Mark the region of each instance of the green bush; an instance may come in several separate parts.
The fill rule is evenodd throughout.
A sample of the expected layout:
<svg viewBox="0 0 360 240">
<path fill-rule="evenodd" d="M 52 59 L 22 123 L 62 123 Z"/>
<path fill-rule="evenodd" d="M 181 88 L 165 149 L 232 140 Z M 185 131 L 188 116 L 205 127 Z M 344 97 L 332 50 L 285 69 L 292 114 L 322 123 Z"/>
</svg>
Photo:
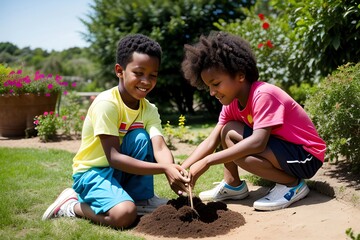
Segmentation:
<svg viewBox="0 0 360 240">
<path fill-rule="evenodd" d="M 76 137 L 74 138 L 79 138 L 81 134 L 82 127 L 86 114 L 86 110 L 81 108 L 82 106 L 80 97 L 73 92 L 62 97 L 62 103 L 60 107 L 59 113 L 49 112 L 45 112 L 41 115 L 35 117 L 34 122 L 36 126 L 37 134 L 42 142 L 46 142 L 50 140 L 54 140 L 61 136 L 67 138 Z"/>
<path fill-rule="evenodd" d="M 290 86 L 289 91 L 290 95 L 300 104 L 303 106 L 305 104 L 307 97 L 313 95 L 316 90 L 316 86 L 312 86 L 311 84 L 307 83 L 301 83 L 300 86 L 294 85 Z"/>
<path fill-rule="evenodd" d="M 270 83 L 287 87 L 293 83 L 289 77 L 290 76 L 287 67 L 288 63 L 288 59 L 291 53 L 288 49 L 290 49 L 292 43 L 288 36 L 290 30 L 287 22 L 280 18 L 275 18 L 270 15 L 265 15 L 261 13 L 257 14 L 257 10 L 253 8 L 243 10 L 247 18 L 241 21 L 239 20 L 228 23 L 224 20 L 220 20 L 214 24 L 219 30 L 240 36 L 249 42 L 256 57 L 257 61 L 257 66 L 259 70 L 259 79 Z"/>
<path fill-rule="evenodd" d="M 336 161 L 341 157 L 345 157 L 351 164 L 353 171 L 360 171 L 360 93 L 360 63 L 355 64 L 347 64 L 338 68 L 333 74 L 322 80 L 318 87 L 316 92 L 309 96 L 305 103 L 305 108 L 313 120 L 320 134 L 327 143 L 327 158 L 331 161 Z"/>
</svg>

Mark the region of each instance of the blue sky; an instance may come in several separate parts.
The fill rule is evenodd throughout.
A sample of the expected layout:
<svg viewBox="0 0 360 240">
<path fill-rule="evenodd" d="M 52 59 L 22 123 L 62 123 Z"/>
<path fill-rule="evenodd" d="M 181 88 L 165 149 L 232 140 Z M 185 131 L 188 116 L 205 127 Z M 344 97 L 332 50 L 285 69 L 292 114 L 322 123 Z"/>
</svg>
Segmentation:
<svg viewBox="0 0 360 240">
<path fill-rule="evenodd" d="M 32 49 L 39 47 L 49 51 L 54 50 L 59 51 L 73 47 L 84 47 L 89 45 L 83 40 L 80 32 L 86 32 L 86 28 L 78 18 L 87 19 L 86 15 L 91 11 L 90 4 L 93 4 L 93 0 L 0 0 L 0 42 L 10 42 L 16 45 L 20 48 L 29 47 Z"/>
</svg>

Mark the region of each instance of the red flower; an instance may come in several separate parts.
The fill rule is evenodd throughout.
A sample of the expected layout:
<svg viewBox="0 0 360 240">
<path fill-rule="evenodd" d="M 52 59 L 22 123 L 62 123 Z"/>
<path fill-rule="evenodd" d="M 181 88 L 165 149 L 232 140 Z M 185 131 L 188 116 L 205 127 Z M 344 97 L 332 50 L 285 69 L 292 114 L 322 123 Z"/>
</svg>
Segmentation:
<svg viewBox="0 0 360 240">
<path fill-rule="evenodd" d="M 259 13 L 258 16 L 261 21 L 264 21 L 265 17 L 264 14 Z"/>
<path fill-rule="evenodd" d="M 267 40 L 266 44 L 269 48 L 273 48 L 274 47 L 271 42 L 270 40 Z"/>
<path fill-rule="evenodd" d="M 258 46 L 259 49 L 263 47 L 265 45 L 263 43 L 259 43 Z"/>
<path fill-rule="evenodd" d="M 262 26 L 262 28 L 266 30 L 270 27 L 269 23 L 265 22 L 264 22 Z"/>
</svg>

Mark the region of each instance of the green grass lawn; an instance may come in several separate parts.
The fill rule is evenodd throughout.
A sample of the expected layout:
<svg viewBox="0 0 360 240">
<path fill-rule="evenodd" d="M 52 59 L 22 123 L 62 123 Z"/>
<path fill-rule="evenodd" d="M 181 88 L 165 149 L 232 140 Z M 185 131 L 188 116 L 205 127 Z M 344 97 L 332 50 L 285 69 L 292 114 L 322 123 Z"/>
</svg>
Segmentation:
<svg viewBox="0 0 360 240">
<path fill-rule="evenodd" d="M 1 239 L 64 239 L 142 239 L 132 234 L 130 230 L 121 231 L 93 224 L 86 220 L 82 219 L 73 219 L 65 218 L 48 221 L 41 221 L 42 214 L 63 189 L 72 185 L 72 170 L 71 165 L 74 154 L 66 151 L 58 150 L 44 150 L 25 148 L 6 148 L 0 147 L 0 167 L 1 171 L 0 180 L 0 233 Z M 196 195 L 201 191 L 213 187 L 212 183 L 216 181 L 220 181 L 222 177 L 222 166 L 212 166 L 204 175 L 200 177 L 194 190 Z M 155 175 L 155 191 L 160 197 L 176 198 L 177 196 L 170 188 L 164 175 Z"/>
</svg>

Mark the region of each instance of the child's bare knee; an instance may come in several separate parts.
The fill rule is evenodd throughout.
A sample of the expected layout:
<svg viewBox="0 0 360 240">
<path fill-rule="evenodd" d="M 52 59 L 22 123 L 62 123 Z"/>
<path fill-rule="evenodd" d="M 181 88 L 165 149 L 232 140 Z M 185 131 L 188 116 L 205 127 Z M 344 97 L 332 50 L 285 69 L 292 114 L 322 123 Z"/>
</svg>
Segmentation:
<svg viewBox="0 0 360 240">
<path fill-rule="evenodd" d="M 109 223 L 112 227 L 117 228 L 126 228 L 132 225 L 135 221 L 137 217 L 137 215 L 136 206 L 133 203 L 129 204 L 120 204 L 121 206 L 118 205 L 109 211 Z"/>
</svg>

